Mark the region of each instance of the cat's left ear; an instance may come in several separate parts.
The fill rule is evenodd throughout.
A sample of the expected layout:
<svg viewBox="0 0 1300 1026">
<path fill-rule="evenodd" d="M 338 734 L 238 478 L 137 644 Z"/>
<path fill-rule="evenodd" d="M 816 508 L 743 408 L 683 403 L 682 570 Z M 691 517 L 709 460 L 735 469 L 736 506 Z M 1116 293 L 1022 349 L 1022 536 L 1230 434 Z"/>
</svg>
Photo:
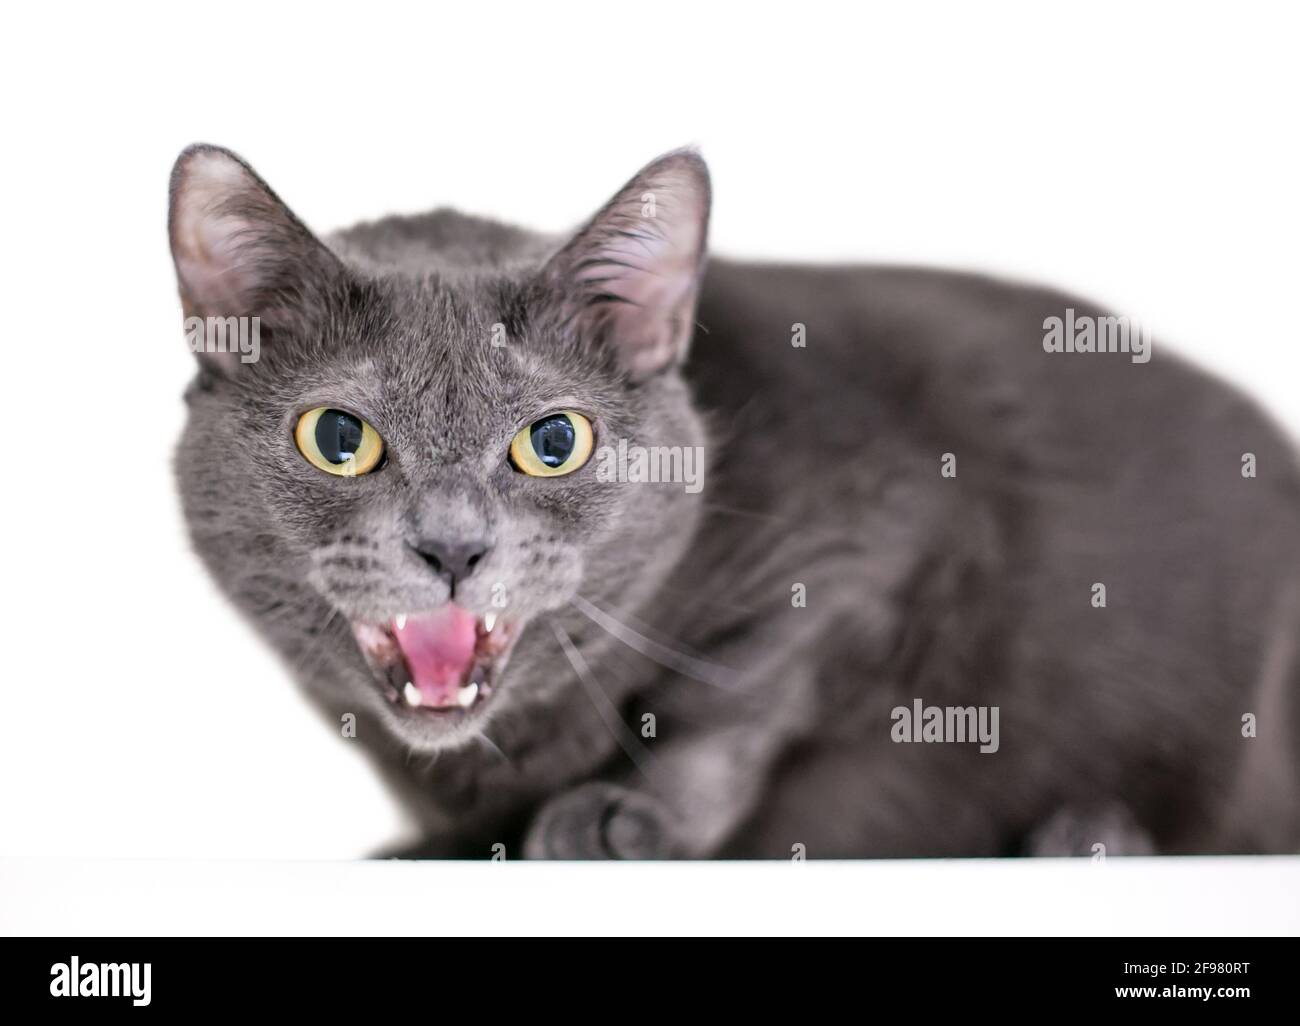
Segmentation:
<svg viewBox="0 0 1300 1026">
<path fill-rule="evenodd" d="M 247 164 L 228 150 L 208 145 L 195 145 L 182 152 L 173 169 L 170 188 L 169 235 L 185 317 L 220 318 L 256 317 L 270 335 L 308 320 L 314 297 L 343 273 L 342 264 L 304 225 Z M 199 352 L 198 357 L 209 369 L 228 374 L 239 366 L 239 354 Z"/>
<path fill-rule="evenodd" d="M 586 343 L 611 349 L 619 365 L 633 381 L 643 380 L 682 361 L 693 333 L 695 311 L 703 269 L 711 196 L 707 166 L 697 153 L 684 150 L 665 155 L 642 169 L 548 264 L 544 274 L 563 311 L 565 321 Z"/>
</svg>

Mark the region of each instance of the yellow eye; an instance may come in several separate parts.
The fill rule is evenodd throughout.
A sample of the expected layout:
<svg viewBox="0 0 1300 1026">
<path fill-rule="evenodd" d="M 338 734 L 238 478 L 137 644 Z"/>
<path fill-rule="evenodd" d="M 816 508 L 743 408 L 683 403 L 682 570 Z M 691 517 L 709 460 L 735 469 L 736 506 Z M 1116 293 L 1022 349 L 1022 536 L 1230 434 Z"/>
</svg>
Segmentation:
<svg viewBox="0 0 1300 1026">
<path fill-rule="evenodd" d="M 589 420 L 579 413 L 566 410 L 547 415 L 517 433 L 510 446 L 510 456 L 515 468 L 528 475 L 540 477 L 555 477 L 570 474 L 582 467 L 590 457 L 593 446 L 593 432 Z"/>
<path fill-rule="evenodd" d="M 353 414 L 335 408 L 321 407 L 306 412 L 300 417 L 294 432 L 296 445 L 305 458 L 316 467 L 332 475 L 350 477 L 366 474 L 379 465 L 384 449 L 382 439 L 372 426 Z"/>
</svg>

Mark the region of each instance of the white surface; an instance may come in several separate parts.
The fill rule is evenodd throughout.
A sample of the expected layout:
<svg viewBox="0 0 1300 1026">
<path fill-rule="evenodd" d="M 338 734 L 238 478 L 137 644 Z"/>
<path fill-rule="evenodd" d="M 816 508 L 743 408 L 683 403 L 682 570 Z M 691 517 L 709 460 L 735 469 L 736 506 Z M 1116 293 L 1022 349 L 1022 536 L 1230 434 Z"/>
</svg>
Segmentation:
<svg viewBox="0 0 1300 1026">
<path fill-rule="evenodd" d="M 0 591 L 0 853 L 97 856 L 354 857 L 396 837 L 403 824 L 355 748 L 310 714 L 276 664 L 215 593 L 186 549 L 168 467 L 189 372 L 164 229 L 166 175 L 179 149 L 200 138 L 240 150 L 315 229 L 448 203 L 553 230 L 581 220 L 648 158 L 683 143 L 699 143 L 715 174 L 714 249 L 724 253 L 786 258 L 910 260 L 981 267 L 1050 281 L 1105 299 L 1263 396 L 1295 432 L 1300 426 L 1294 303 L 1300 221 L 1295 10 L 1242 4 L 1206 10 L 1183 4 L 996 5 L 616 4 L 274 5 L 258 2 L 199 7 L 14 9 L 6 14 L 4 224 L 6 438 L 4 587 Z M 158 866 L 157 885 L 204 882 L 216 896 L 295 894 L 295 880 L 326 874 L 400 894 L 431 913 L 469 900 L 431 882 L 497 871 L 273 865 L 250 883 L 239 866 L 183 868 Z M 1103 925 L 1106 917 L 1071 889 L 1042 885 L 971 906 L 970 929 L 996 928 L 1007 916 Z M 832 867 L 776 879 L 890 881 L 858 907 L 862 924 L 879 923 L 881 903 L 928 925 L 930 865 L 873 869 L 859 877 Z M 1249 903 L 1235 890 L 1193 887 L 1177 922 L 1190 923 L 1197 907 L 1222 911 L 1207 929 L 1282 915 L 1243 869 Z M 766 913 L 727 896 L 758 870 L 691 870 L 735 923 L 751 928 Z M 553 905 L 556 930 L 576 920 L 542 882 L 597 869 L 528 875 L 513 868 L 491 879 Z M 238 926 L 237 915 L 197 887 L 183 898 Z M 630 899 L 643 923 L 663 914 L 655 890 Z M 184 927 L 186 903 L 158 900 L 154 914 Z M 69 871 L 63 883 L 112 879 L 103 865 Z M 578 908 L 613 917 L 596 892 Z M 971 881 L 1005 880 L 997 866 L 978 868 Z M 323 930 L 334 920 L 304 905 L 308 920 Z M 827 886 L 825 916 L 844 916 Z M 155 870 L 126 867 L 140 881 Z"/>
<path fill-rule="evenodd" d="M 911 861 L 844 863 L 579 864 L 473 863 L 0 860 L 0 933 L 60 935 L 494 935 L 865 934 L 888 935 L 1294 935 L 1300 932 L 1300 858 L 1141 859 Z"/>
</svg>

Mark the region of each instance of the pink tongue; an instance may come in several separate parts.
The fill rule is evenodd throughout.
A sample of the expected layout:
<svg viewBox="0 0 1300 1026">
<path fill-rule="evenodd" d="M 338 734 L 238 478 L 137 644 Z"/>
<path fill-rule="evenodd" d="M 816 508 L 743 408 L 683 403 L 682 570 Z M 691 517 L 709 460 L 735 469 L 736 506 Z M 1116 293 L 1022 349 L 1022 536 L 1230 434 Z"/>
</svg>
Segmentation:
<svg viewBox="0 0 1300 1026">
<path fill-rule="evenodd" d="M 472 664 L 476 640 L 475 616 L 452 603 L 448 603 L 435 612 L 407 617 L 403 626 L 394 626 L 394 634 L 401 649 L 415 685 L 421 693 L 426 705 L 443 706 L 455 705 L 458 690 L 467 676 Z"/>
</svg>

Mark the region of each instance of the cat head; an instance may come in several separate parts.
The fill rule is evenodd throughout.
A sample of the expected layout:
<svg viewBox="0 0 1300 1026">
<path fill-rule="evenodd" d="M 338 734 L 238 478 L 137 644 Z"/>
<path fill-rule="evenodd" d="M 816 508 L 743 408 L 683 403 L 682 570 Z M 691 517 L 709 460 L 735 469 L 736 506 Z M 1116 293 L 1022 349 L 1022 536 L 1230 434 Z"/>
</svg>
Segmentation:
<svg viewBox="0 0 1300 1026">
<path fill-rule="evenodd" d="M 365 225 L 322 241 L 312 234 L 246 163 L 222 148 L 195 145 L 181 155 L 172 175 L 169 228 L 186 329 L 200 369 L 187 395 L 189 420 L 176 461 L 186 515 L 195 545 L 220 583 L 296 667 L 307 686 L 336 710 L 364 710 L 405 746 L 432 748 L 479 728 L 500 710 L 543 701 L 556 684 L 536 673 L 560 642 L 544 621 L 578 600 L 632 607 L 653 590 L 681 554 L 693 528 L 699 498 L 679 484 L 651 484 L 600 471 L 618 446 L 700 447 L 705 431 L 678 370 L 690 344 L 704 258 L 710 195 L 706 166 L 693 152 L 673 152 L 647 165 L 573 236 L 558 240 L 445 211 Z"/>
</svg>

